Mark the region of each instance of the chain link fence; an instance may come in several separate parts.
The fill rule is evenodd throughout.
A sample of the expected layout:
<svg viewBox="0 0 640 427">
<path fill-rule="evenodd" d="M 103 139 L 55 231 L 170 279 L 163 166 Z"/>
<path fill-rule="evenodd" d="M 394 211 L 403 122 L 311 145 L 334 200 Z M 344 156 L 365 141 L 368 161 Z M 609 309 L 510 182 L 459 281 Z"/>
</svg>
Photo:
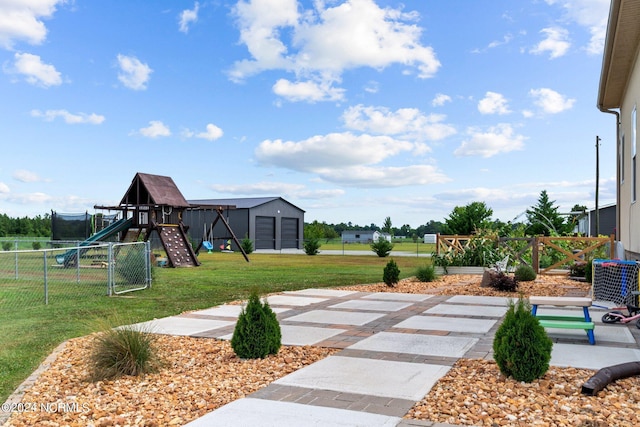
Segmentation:
<svg viewBox="0 0 640 427">
<path fill-rule="evenodd" d="M 45 304 L 52 304 L 63 299 L 75 299 L 85 297 L 112 295 L 149 288 L 151 283 L 150 247 L 148 242 L 137 242 L 133 243 L 104 243 L 81 246 L 26 250 L 0 251 L 0 309 L 7 309 Z"/>
</svg>

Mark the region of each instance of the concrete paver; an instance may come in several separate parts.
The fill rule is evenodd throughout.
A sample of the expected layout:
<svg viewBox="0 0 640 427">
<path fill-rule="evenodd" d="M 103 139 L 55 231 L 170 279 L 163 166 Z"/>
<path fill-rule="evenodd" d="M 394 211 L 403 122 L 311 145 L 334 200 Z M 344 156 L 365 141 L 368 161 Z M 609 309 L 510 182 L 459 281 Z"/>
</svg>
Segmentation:
<svg viewBox="0 0 640 427">
<path fill-rule="evenodd" d="M 429 390 L 437 380 L 449 370 L 450 366 L 390 361 L 337 356 L 330 356 L 324 359 L 275 381 L 275 384 L 287 385 L 308 388 L 364 394 L 383 397 L 413 400 L 420 400 Z"/>
<path fill-rule="evenodd" d="M 460 357 L 491 359 L 493 335 L 506 311 L 508 299 L 498 297 L 442 296 L 389 293 L 369 293 L 323 289 L 307 289 L 268 297 L 269 304 L 279 316 L 283 345 L 321 345 L 344 349 L 338 353 L 290 374 L 245 398 L 230 403 L 187 425 L 191 427 L 216 426 L 327 426 L 415 426 L 444 427 L 448 425 L 426 421 L 402 419 L 403 415 L 426 394 Z M 599 320 L 605 311 L 593 306 L 590 311 L 595 323 L 596 346 L 589 345 L 584 331 L 547 329 L 554 342 L 551 365 L 555 366 L 597 369 L 621 363 L 640 360 L 640 334 L 624 325 L 604 325 Z M 225 305 L 137 325 L 158 333 L 230 339 L 241 306 Z M 540 307 L 539 312 L 547 314 L 582 315 L 581 310 Z"/>
</svg>

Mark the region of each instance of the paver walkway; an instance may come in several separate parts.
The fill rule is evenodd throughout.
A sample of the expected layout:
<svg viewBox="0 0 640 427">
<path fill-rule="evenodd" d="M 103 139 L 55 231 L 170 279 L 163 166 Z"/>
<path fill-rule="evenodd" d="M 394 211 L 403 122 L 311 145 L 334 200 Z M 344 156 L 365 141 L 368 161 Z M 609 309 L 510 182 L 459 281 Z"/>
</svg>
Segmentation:
<svg viewBox="0 0 640 427">
<path fill-rule="evenodd" d="M 354 292 L 324 289 L 308 289 L 269 296 L 268 301 L 280 320 L 283 345 L 314 345 L 343 349 L 335 354 L 286 376 L 247 397 L 228 404 L 188 424 L 192 427 L 217 426 L 276 426 L 281 427 L 307 425 L 320 426 L 443 426 L 439 423 L 401 419 L 460 358 L 492 358 L 493 336 L 507 309 L 506 298 L 463 296 L 438 296 L 415 294 Z M 548 330 L 554 341 L 551 365 L 595 369 L 623 362 L 640 360 L 640 332 L 620 325 L 605 325 L 598 323 L 595 330 L 597 346 L 590 346 L 584 331 Z M 230 339 L 242 306 L 224 305 L 213 308 L 148 322 L 156 333 Z M 593 318 L 598 321 L 602 314 L 593 309 Z M 558 309 L 547 309 L 550 314 Z"/>
</svg>

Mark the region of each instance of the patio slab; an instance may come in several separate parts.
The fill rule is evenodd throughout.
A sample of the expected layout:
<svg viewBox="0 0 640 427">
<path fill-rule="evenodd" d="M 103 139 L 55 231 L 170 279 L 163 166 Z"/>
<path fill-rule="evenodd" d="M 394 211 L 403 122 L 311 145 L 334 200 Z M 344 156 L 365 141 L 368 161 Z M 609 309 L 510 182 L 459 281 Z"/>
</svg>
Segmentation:
<svg viewBox="0 0 640 427">
<path fill-rule="evenodd" d="M 358 293 L 357 291 L 352 291 L 329 289 L 323 289 L 312 288 L 308 289 L 301 290 L 295 291 L 287 291 L 283 294 L 290 295 L 314 296 L 331 297 L 342 297 Z"/>
<path fill-rule="evenodd" d="M 508 306 L 508 298 L 501 297 L 481 296 L 476 296 L 458 295 L 452 297 L 447 300 L 448 303 L 468 304 L 489 305 L 504 306 Z"/>
<path fill-rule="evenodd" d="M 244 398 L 230 403 L 206 415 L 187 424 L 188 427 L 225 427 L 229 426 L 242 427 L 253 427 L 257 426 L 274 427 L 325 426 L 348 427 L 369 427 L 373 426 L 388 427 L 396 426 L 400 422 L 401 418 L 335 408 L 306 405 L 294 403 L 251 398 Z"/>
<path fill-rule="evenodd" d="M 279 294 L 267 297 L 268 303 L 272 306 L 278 305 L 293 306 L 306 306 L 317 303 L 323 302 L 327 300 L 327 298 L 323 298 L 307 296 L 300 296 Z"/>
<path fill-rule="evenodd" d="M 233 325 L 235 321 L 227 321 L 211 319 L 203 319 L 175 316 L 171 317 L 158 319 L 133 325 L 134 328 L 140 328 L 141 330 L 148 331 L 153 333 L 169 335 L 188 336 L 198 334 L 207 331 Z"/>
<path fill-rule="evenodd" d="M 244 305 L 224 305 L 202 310 L 197 311 L 190 313 L 193 314 L 210 316 L 219 317 L 224 317 L 237 318 L 239 315 Z M 272 307 L 272 310 L 276 313 L 283 313 L 291 309 L 279 307 Z"/>
<path fill-rule="evenodd" d="M 373 313 L 352 312 L 325 310 L 314 310 L 283 319 L 285 321 L 329 324 L 352 325 L 362 326 L 381 317 L 385 316 L 385 314 Z"/>
<path fill-rule="evenodd" d="M 340 334 L 347 331 L 343 329 L 314 327 L 304 326 L 281 325 L 280 326 L 282 337 L 280 342 L 284 345 L 298 345 L 302 346 L 307 345 L 313 345 Z M 231 340 L 233 336 L 233 333 L 229 333 L 216 337 L 225 340 Z"/>
<path fill-rule="evenodd" d="M 411 400 L 418 401 L 428 392 L 438 379 L 445 375 L 450 366 L 381 360 L 365 359 L 352 357 L 330 356 L 304 368 L 275 381 L 278 384 L 315 389 L 319 389 Z"/>
<path fill-rule="evenodd" d="M 456 332 L 479 333 L 486 333 L 493 327 L 497 320 L 489 319 L 474 319 L 424 315 L 410 317 L 394 326 L 396 328 L 400 328 L 426 330 L 432 330 Z"/>
<path fill-rule="evenodd" d="M 459 315 L 468 316 L 495 317 L 502 317 L 507 311 L 508 307 L 504 306 L 477 306 L 454 304 L 440 304 L 423 312 L 425 314 Z"/>
<path fill-rule="evenodd" d="M 364 300 L 351 300 L 329 306 L 329 308 L 342 309 L 348 309 L 389 312 L 398 311 L 407 307 L 411 306 L 411 303 L 407 303 L 395 301 L 386 301 Z"/>
<path fill-rule="evenodd" d="M 383 293 L 375 293 L 364 296 L 363 299 L 386 300 L 399 301 L 403 301 L 420 302 L 425 301 L 433 297 L 435 295 L 419 294 L 398 293 L 394 292 L 387 292 Z"/>
<path fill-rule="evenodd" d="M 350 349 L 366 350 L 397 353 L 417 354 L 422 355 L 448 357 L 461 357 L 479 340 L 475 338 L 446 336 L 426 335 L 385 332 L 381 332 L 364 339 L 348 347 Z"/>
<path fill-rule="evenodd" d="M 615 348 L 597 345 L 593 346 L 588 344 L 582 345 L 555 343 L 554 342 L 550 364 L 554 366 L 592 369 L 596 370 L 622 363 L 640 361 L 640 350 L 625 348 Z"/>
</svg>

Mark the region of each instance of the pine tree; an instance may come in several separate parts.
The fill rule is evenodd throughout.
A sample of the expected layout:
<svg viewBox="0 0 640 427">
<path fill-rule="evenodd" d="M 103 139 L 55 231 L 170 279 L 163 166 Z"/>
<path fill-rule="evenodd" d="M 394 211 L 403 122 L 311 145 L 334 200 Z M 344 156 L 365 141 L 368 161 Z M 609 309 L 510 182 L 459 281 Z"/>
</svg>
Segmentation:
<svg viewBox="0 0 640 427">
<path fill-rule="evenodd" d="M 529 235 L 542 235 L 546 236 L 557 235 L 563 235 L 570 231 L 571 225 L 566 222 L 558 212 L 558 206 L 554 206 L 555 201 L 550 201 L 546 190 L 543 189 L 536 205 L 526 211 L 528 225 L 526 233 Z"/>
</svg>

